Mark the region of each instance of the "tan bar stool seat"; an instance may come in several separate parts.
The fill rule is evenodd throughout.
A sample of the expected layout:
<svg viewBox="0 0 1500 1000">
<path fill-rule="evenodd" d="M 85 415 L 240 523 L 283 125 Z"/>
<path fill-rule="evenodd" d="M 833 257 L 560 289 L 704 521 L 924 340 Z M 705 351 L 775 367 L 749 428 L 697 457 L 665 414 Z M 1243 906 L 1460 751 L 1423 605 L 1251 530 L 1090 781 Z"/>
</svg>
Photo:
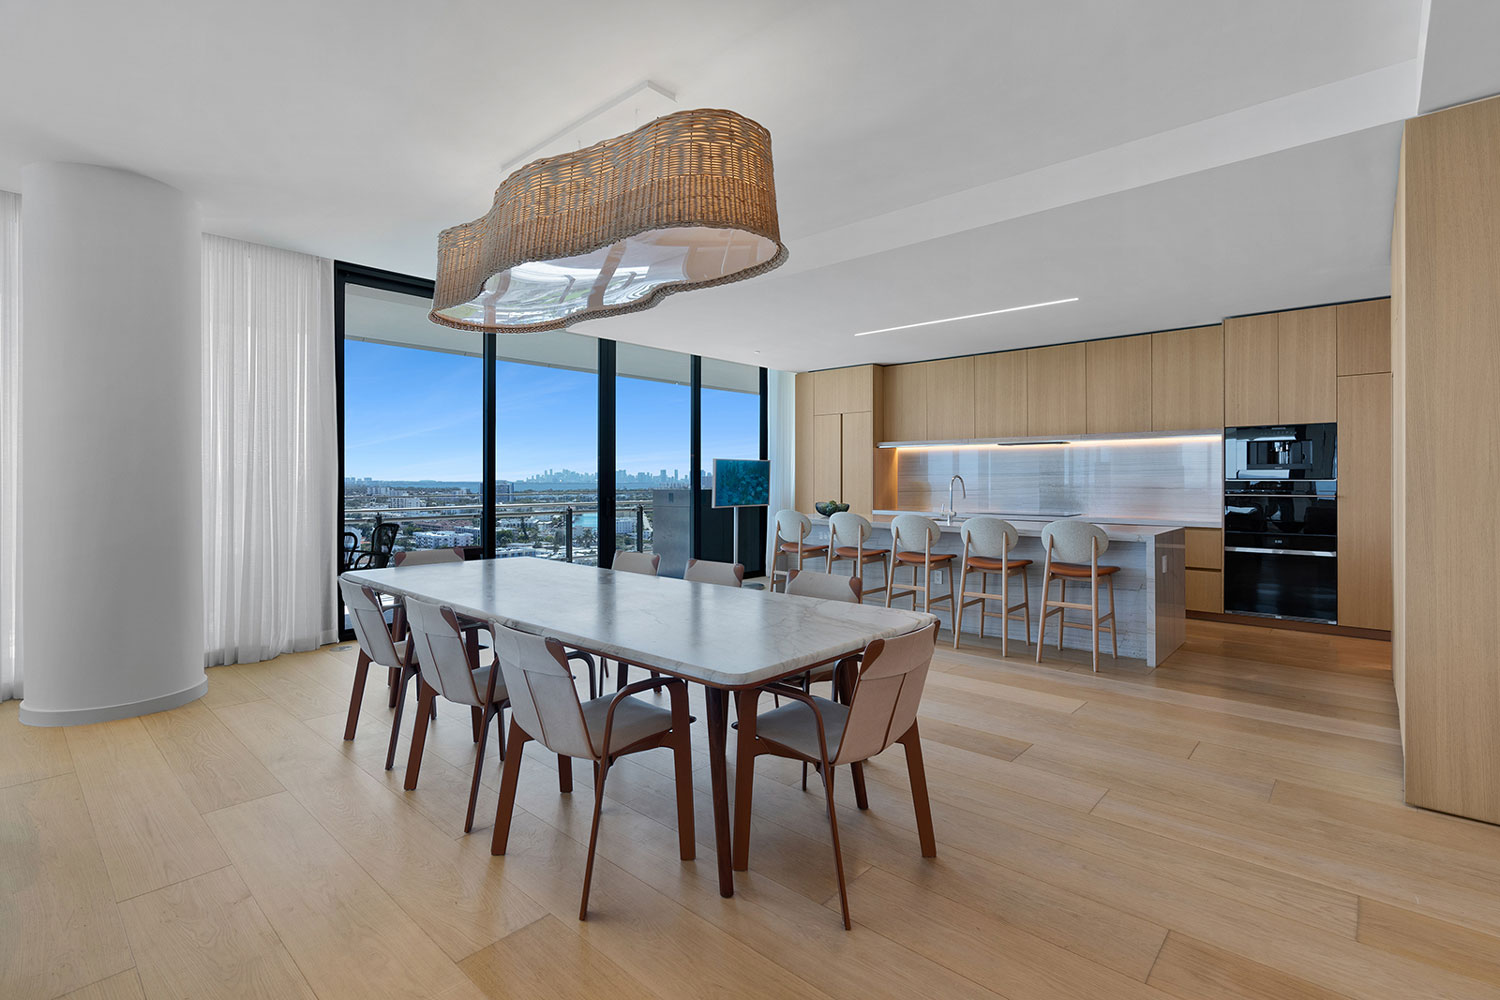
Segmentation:
<svg viewBox="0 0 1500 1000">
<path fill-rule="evenodd" d="M 1092 662 L 1094 672 L 1098 670 L 1099 634 L 1101 630 L 1110 632 L 1113 658 L 1119 658 L 1115 625 L 1115 604 L 1113 576 L 1119 572 L 1119 567 L 1099 564 L 1099 558 L 1110 546 L 1107 533 L 1096 525 L 1081 520 L 1061 520 L 1049 523 L 1043 529 L 1041 538 L 1046 555 L 1044 567 L 1043 594 L 1036 658 L 1040 663 L 1047 619 L 1054 614 L 1058 617 L 1058 649 L 1063 649 L 1063 634 L 1066 627 L 1086 628 L 1092 631 Z M 1069 579 L 1090 581 L 1090 599 L 1088 603 L 1067 601 L 1067 583 Z M 1091 613 L 1089 622 L 1067 621 L 1065 613 L 1067 609 L 1083 610 Z M 1105 583 L 1109 596 L 1109 612 L 1101 616 L 1099 612 L 1100 581 Z M 1055 578 L 1059 583 L 1059 600 L 1050 600 L 1050 583 Z"/>
<path fill-rule="evenodd" d="M 958 647 L 964 609 L 977 604 L 980 608 L 979 635 L 983 638 L 986 617 L 1001 618 L 1002 656 L 1008 655 L 1008 623 L 1018 610 L 1025 626 L 1026 644 L 1030 645 L 1029 586 L 1025 570 L 1033 561 L 1029 559 L 1012 559 L 1009 554 L 1020 540 L 1015 526 L 999 517 L 973 517 L 964 521 L 960 531 L 964 546 L 959 579 L 959 600 L 955 616 L 953 646 Z M 1011 604 L 1010 578 L 1018 575 L 1022 581 L 1022 601 Z M 991 573 L 1001 575 L 999 592 L 987 590 Z M 980 575 L 979 590 L 969 591 L 969 575 L 976 572 Z M 998 599 L 1001 603 L 1001 611 L 989 611 L 989 601 Z"/>
</svg>

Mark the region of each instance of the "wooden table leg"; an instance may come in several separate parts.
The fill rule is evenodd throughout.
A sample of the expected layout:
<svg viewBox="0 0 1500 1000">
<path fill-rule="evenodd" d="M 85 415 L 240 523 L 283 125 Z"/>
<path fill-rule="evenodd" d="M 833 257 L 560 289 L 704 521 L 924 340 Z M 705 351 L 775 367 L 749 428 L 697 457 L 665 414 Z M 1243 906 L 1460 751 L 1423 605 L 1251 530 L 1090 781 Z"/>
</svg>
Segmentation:
<svg viewBox="0 0 1500 1000">
<path fill-rule="evenodd" d="M 720 893 L 722 897 L 730 898 L 734 894 L 726 754 L 728 715 L 728 700 L 726 692 L 718 688 L 705 686 L 709 764 L 712 794 Z"/>
</svg>

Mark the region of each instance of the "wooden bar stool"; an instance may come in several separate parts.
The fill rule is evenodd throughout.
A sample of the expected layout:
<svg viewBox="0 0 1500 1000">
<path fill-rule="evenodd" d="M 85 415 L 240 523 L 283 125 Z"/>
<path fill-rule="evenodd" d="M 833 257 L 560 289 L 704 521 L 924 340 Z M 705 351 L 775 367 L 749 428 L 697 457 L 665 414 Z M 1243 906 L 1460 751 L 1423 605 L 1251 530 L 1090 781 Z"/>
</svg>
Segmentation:
<svg viewBox="0 0 1500 1000">
<path fill-rule="evenodd" d="M 947 601 L 951 613 L 954 608 L 954 594 L 951 565 L 957 554 L 932 552 L 932 546 L 940 542 L 942 533 L 936 522 L 923 516 L 914 514 L 899 514 L 892 521 L 892 550 L 894 561 L 892 572 L 901 565 L 911 566 L 912 584 L 898 590 L 893 578 L 886 590 L 886 607 L 890 607 L 893 600 L 910 595 L 915 609 L 917 592 L 923 595 L 923 612 L 930 612 L 932 603 Z M 930 593 L 932 572 L 946 570 L 948 575 L 948 592 L 935 598 Z M 917 583 L 919 566 L 923 570 L 922 583 Z M 921 544 L 921 551 L 903 547 Z"/>
<path fill-rule="evenodd" d="M 804 569 L 804 560 L 811 558 L 828 559 L 828 545 L 808 545 L 805 541 L 812 529 L 812 522 L 806 515 L 792 509 L 785 509 L 777 512 L 775 519 L 775 545 L 772 563 L 772 590 L 777 579 L 787 577 L 789 570 L 800 571 Z M 795 564 L 784 568 L 778 568 L 784 557 L 789 563 L 795 557 Z"/>
<path fill-rule="evenodd" d="M 1106 629 L 1111 636 L 1113 658 L 1119 657 L 1115 628 L 1115 604 L 1113 578 L 1120 567 L 1100 565 L 1097 559 L 1108 549 L 1109 541 L 1106 531 L 1089 522 L 1076 520 L 1061 520 L 1050 523 L 1043 528 L 1041 538 L 1046 554 L 1044 567 L 1043 594 L 1036 658 L 1040 663 L 1047 618 L 1054 613 L 1059 617 L 1058 649 L 1062 649 L 1064 627 L 1088 628 L 1092 630 L 1093 670 L 1097 672 L 1100 628 Z M 1066 586 L 1069 579 L 1088 581 L 1091 588 L 1090 603 L 1067 602 Z M 1099 586 L 1101 579 L 1107 583 L 1110 603 L 1108 615 L 1099 616 Z M 1066 621 L 1064 611 L 1069 608 L 1089 611 L 1092 619 L 1087 623 Z M 1056 602 L 1049 599 L 1049 584 L 1055 578 L 1060 582 L 1060 598 Z"/>
<path fill-rule="evenodd" d="M 867 596 L 889 590 L 891 569 L 889 550 L 865 546 L 873 533 L 873 525 L 862 516 L 849 512 L 839 512 L 830 517 L 830 544 L 826 567 L 828 573 L 832 574 L 834 563 L 844 560 L 854 560 L 854 577 L 860 580 L 862 593 Z M 865 590 L 863 575 L 866 560 L 877 560 L 883 571 L 883 587 Z"/>
<path fill-rule="evenodd" d="M 1008 655 L 1008 623 L 1014 612 L 1020 611 L 1026 634 L 1026 643 L 1030 645 L 1029 594 L 1026 569 L 1033 561 L 1029 559 L 1011 559 L 1009 554 L 1018 543 L 1019 537 L 1015 527 L 1004 519 L 993 517 L 973 517 L 964 521 L 960 530 L 963 546 L 959 585 L 959 599 L 955 614 L 953 645 L 957 649 L 964 607 L 980 605 L 979 636 L 983 637 L 986 617 L 1000 617 L 1002 621 L 1002 656 Z M 1010 578 L 1020 575 L 1023 594 L 1021 603 L 1010 603 Z M 969 572 L 978 572 L 980 576 L 979 590 L 969 592 L 967 583 Z M 988 578 L 991 573 L 1000 574 L 1000 588 L 998 592 L 988 592 Z M 988 600 L 1000 599 L 1001 611 L 988 611 Z"/>
</svg>

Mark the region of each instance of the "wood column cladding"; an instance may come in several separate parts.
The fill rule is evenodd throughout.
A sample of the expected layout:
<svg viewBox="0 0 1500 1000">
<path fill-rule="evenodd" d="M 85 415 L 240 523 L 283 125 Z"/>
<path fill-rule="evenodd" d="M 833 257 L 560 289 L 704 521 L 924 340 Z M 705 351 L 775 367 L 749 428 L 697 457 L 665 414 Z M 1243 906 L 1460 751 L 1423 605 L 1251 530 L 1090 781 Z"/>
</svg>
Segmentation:
<svg viewBox="0 0 1500 1000">
<path fill-rule="evenodd" d="M 1027 382 L 1028 434 L 1033 436 L 1082 434 L 1088 432 L 1088 406 L 1086 349 L 1082 342 L 1027 350 Z"/>
<path fill-rule="evenodd" d="M 1339 437 L 1338 442 L 1338 534 L 1339 538 L 1338 621 L 1340 625 L 1389 631 L 1392 626 L 1392 571 L 1391 376 L 1387 372 L 1339 377 L 1338 382 Z"/>
<path fill-rule="evenodd" d="M 850 504 L 850 509 L 868 516 L 877 505 L 877 468 L 883 463 L 874 445 L 882 439 L 884 371 L 875 365 L 798 374 L 796 381 L 796 476 L 795 493 L 797 509 L 809 513 L 818 500 L 840 500 Z M 892 452 L 890 474 L 879 477 L 894 489 L 894 456 Z"/>
<path fill-rule="evenodd" d="M 1495 428 L 1500 424 L 1500 240 L 1500 186 L 1495 183 L 1500 154 L 1500 101 L 1492 97 L 1406 121 L 1392 253 L 1393 331 L 1396 588 L 1394 638 L 1405 747 L 1405 792 L 1407 803 L 1500 824 L 1500 669 L 1496 665 L 1496 608 L 1500 603 L 1500 541 L 1493 512 L 1500 487 Z"/>
</svg>

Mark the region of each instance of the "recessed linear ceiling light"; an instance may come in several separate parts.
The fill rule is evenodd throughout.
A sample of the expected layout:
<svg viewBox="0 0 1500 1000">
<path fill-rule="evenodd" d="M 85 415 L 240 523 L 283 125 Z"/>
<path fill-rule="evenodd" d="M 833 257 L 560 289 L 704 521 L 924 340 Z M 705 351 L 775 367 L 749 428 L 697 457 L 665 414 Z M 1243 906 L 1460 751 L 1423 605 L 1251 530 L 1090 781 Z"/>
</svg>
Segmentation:
<svg viewBox="0 0 1500 1000">
<path fill-rule="evenodd" d="M 1078 297 L 1060 299 L 1035 303 L 970 314 L 879 329 L 853 334 L 857 337 L 896 331 L 1007 313 L 1079 301 Z"/>
</svg>

